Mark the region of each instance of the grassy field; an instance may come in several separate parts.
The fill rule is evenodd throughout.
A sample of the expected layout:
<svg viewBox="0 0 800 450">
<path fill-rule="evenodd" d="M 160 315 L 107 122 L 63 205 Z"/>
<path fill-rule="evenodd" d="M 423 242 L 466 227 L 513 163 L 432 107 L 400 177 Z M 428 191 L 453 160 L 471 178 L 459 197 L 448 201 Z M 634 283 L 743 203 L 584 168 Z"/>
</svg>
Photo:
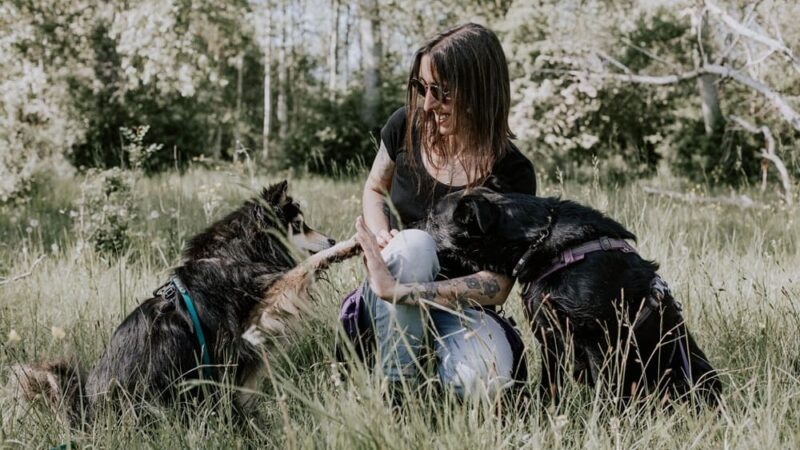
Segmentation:
<svg viewBox="0 0 800 450">
<path fill-rule="evenodd" d="M 497 414 L 488 402 L 458 402 L 450 396 L 423 392 L 407 400 L 403 414 L 393 416 L 381 394 L 381 383 L 359 366 L 346 376 L 333 360 L 338 300 L 365 276 L 358 258 L 336 266 L 316 288 L 319 312 L 308 318 L 308 327 L 271 363 L 272 379 L 264 385 L 256 419 L 245 425 L 232 424 L 229 402 L 201 410 L 188 419 L 171 410 L 150 407 L 144 416 L 102 414 L 91 431 L 69 430 L 44 408 L 19 401 L 6 390 L 0 392 L 0 447 L 45 447 L 73 441 L 81 448 L 145 447 L 162 448 L 267 447 L 292 448 L 652 448 L 800 448 L 800 248 L 800 227 L 797 211 L 774 207 L 748 209 L 683 203 L 644 194 L 638 185 L 612 189 L 545 182 L 543 194 L 575 199 L 606 211 L 639 235 L 639 253 L 662 263 L 661 274 L 684 305 L 688 325 L 716 368 L 722 369 L 725 393 L 719 409 L 698 411 L 680 403 L 669 412 L 644 406 L 618 412 L 606 391 L 568 385 L 566 400 L 554 409 L 533 408 L 528 415 Z M 179 263 L 179 250 L 187 238 L 252 194 L 253 187 L 278 180 L 235 169 L 163 175 L 136 181 L 133 208 L 127 222 L 130 241 L 121 258 L 111 258 L 82 243 L 73 224 L 88 212 L 79 210 L 80 180 L 56 180 L 38 190 L 28 204 L 0 209 L 0 277 L 31 274 L 0 286 L 0 369 L 19 362 L 75 357 L 87 364 L 98 357 L 120 320 L 167 278 L 169 268 Z M 301 201 L 312 226 L 340 240 L 353 234 L 353 222 L 360 209 L 359 182 L 312 179 L 290 180 L 290 192 Z M 538 347 L 528 330 L 524 329 L 533 390 L 538 382 Z M 516 289 L 505 307 L 522 323 L 521 307 Z"/>
</svg>

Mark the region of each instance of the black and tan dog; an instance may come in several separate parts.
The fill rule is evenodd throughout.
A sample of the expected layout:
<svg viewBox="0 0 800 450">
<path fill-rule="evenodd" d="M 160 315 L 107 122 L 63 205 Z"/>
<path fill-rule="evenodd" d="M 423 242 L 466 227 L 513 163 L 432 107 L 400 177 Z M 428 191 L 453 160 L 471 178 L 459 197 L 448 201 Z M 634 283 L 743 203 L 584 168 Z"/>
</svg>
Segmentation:
<svg viewBox="0 0 800 450">
<path fill-rule="evenodd" d="M 286 181 L 265 188 L 262 193 L 191 239 L 184 253 L 184 262 L 173 270 L 173 279 L 133 310 L 116 330 L 104 353 L 86 375 L 75 365 L 62 362 L 12 367 L 12 378 L 28 398 L 41 394 L 74 425 L 90 423 L 96 406 L 114 393 L 124 394 L 113 398 L 171 404 L 186 385 L 183 381 L 203 378 L 215 382 L 230 382 L 243 389 L 236 401 L 240 407 L 249 402 L 247 391 L 255 389 L 262 374 L 264 360 L 279 338 L 289 335 L 310 308 L 308 288 L 316 273 L 332 262 L 354 255 L 359 248 L 353 239 L 338 244 L 307 226 L 298 204 L 287 195 Z M 189 395 L 196 397 L 207 391 L 207 387 L 189 389 Z M 298 263 L 297 253 L 313 256 Z"/>
<path fill-rule="evenodd" d="M 490 270 L 516 277 L 525 287 L 523 293 L 527 314 L 542 350 L 542 378 L 540 387 L 543 400 L 557 399 L 569 347 L 574 353 L 574 376 L 591 385 L 602 384 L 613 387 L 623 400 L 654 393 L 663 399 L 666 395 L 682 397 L 692 389 L 712 404 L 721 390 L 721 383 L 706 357 L 686 328 L 679 305 L 657 273 L 658 264 L 641 258 L 625 240 L 636 240 L 635 236 L 621 225 L 598 211 L 571 201 L 518 194 L 499 194 L 484 187 L 465 194 L 449 194 L 437 204 L 426 226 L 437 242 L 440 256 L 457 259 L 476 270 Z"/>
</svg>

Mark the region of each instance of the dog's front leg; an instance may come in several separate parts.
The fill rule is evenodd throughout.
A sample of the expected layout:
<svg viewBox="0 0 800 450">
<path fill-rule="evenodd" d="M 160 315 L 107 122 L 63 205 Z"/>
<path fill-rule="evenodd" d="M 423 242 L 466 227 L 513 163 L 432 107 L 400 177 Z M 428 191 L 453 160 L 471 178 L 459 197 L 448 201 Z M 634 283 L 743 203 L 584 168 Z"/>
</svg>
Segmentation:
<svg viewBox="0 0 800 450">
<path fill-rule="evenodd" d="M 353 237 L 311 256 L 283 275 L 269 286 L 258 306 L 253 309 L 242 337 L 255 346 L 260 347 L 270 338 L 286 336 L 291 328 L 295 326 L 304 312 L 310 311 L 311 307 L 308 289 L 317 274 L 328 267 L 334 262 L 345 260 L 359 253 L 360 247 Z"/>
</svg>

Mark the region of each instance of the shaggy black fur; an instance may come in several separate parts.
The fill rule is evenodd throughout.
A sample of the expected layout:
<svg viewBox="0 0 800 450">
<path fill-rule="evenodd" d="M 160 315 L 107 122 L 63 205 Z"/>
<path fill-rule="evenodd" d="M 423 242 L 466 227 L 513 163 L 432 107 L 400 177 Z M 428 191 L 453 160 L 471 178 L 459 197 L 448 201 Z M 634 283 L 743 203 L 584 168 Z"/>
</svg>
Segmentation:
<svg viewBox="0 0 800 450">
<path fill-rule="evenodd" d="M 654 292 L 653 285 L 658 266 L 655 262 L 644 260 L 638 254 L 615 251 L 600 251 L 587 254 L 585 259 L 551 274 L 537 283 L 532 283 L 551 266 L 551 261 L 565 250 L 602 237 L 636 240 L 635 236 L 621 225 L 598 211 L 571 201 L 518 194 L 499 194 L 483 187 L 467 193 L 449 194 L 437 204 L 425 227 L 437 242 L 439 254 L 446 258 L 454 258 L 476 271 L 488 270 L 516 277 L 522 283 L 529 283 L 524 291 L 526 312 L 542 350 L 542 377 L 540 388 L 543 400 L 556 400 L 564 371 L 568 343 L 572 344 L 575 377 L 591 385 L 602 383 L 617 390 L 624 401 L 647 392 L 682 397 L 693 387 L 710 403 L 714 402 L 721 389 L 721 383 L 707 359 L 685 327 L 679 306 L 668 292 Z M 683 373 L 678 339 L 689 353 L 691 379 Z M 651 314 L 634 327 L 648 299 L 658 303 Z M 532 248 L 528 262 L 516 268 L 523 255 Z"/>
<path fill-rule="evenodd" d="M 184 262 L 173 271 L 185 285 L 193 301 L 210 350 L 213 381 L 224 381 L 255 389 L 254 380 L 262 366 L 261 349 L 242 335 L 253 323 L 256 306 L 268 302 L 267 293 L 281 277 L 297 265 L 296 251 L 316 252 L 331 247 L 335 242 L 305 226 L 299 206 L 287 194 L 286 181 L 265 188 L 262 193 L 191 239 L 184 253 Z M 114 398 L 135 403 L 141 400 L 154 400 L 168 404 L 175 401 L 183 381 L 202 378 L 201 351 L 186 304 L 179 297 L 174 301 L 155 294 L 129 314 L 115 331 L 104 353 L 85 377 L 79 376 L 80 371 L 62 364 L 20 365 L 13 369 L 27 395 L 36 390 L 46 393 L 52 401 L 67 409 L 66 414 L 72 425 L 91 419 L 95 406 L 114 392 L 125 394 Z M 189 397 L 197 397 L 208 391 L 207 387 L 189 389 Z M 300 249 L 289 242 L 301 243 Z"/>
</svg>

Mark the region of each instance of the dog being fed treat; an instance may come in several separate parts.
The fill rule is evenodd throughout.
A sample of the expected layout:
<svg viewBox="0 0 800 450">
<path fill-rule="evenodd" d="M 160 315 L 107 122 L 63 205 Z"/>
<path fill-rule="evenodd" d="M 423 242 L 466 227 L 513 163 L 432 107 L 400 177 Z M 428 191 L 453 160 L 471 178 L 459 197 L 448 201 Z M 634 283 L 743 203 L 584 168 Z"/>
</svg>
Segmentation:
<svg viewBox="0 0 800 450">
<path fill-rule="evenodd" d="M 721 383 L 708 360 L 686 328 L 680 306 L 657 273 L 658 265 L 642 258 L 626 240 L 636 240 L 635 236 L 621 225 L 598 211 L 571 201 L 520 194 L 500 194 L 486 188 L 477 188 L 465 194 L 453 193 L 443 198 L 435 207 L 427 222 L 427 230 L 436 240 L 438 253 L 459 260 L 476 270 L 488 270 L 514 276 L 522 283 L 526 314 L 541 345 L 542 375 L 540 390 L 543 399 L 557 401 L 567 355 L 572 353 L 575 378 L 591 385 L 613 386 L 624 401 L 654 393 L 664 400 L 685 397 L 691 390 L 713 405 L 721 390 Z"/>
<path fill-rule="evenodd" d="M 170 280 L 128 315 L 114 333 L 104 353 L 86 375 L 75 365 L 63 362 L 13 366 L 10 380 L 17 383 L 27 399 L 40 394 L 73 425 L 91 421 L 93 412 L 101 401 L 112 398 L 117 405 L 135 405 L 144 400 L 155 400 L 165 404 L 175 403 L 182 391 L 195 398 L 212 389 L 209 385 L 189 387 L 181 382 L 197 379 L 214 382 L 229 382 L 243 389 L 236 400 L 237 407 L 245 407 L 249 401 L 248 393 L 256 389 L 264 368 L 263 359 L 274 348 L 275 340 L 290 335 L 293 325 L 303 320 L 303 313 L 311 308 L 308 288 L 316 274 L 331 263 L 354 255 L 359 249 L 353 238 L 339 244 L 307 226 L 299 206 L 287 193 L 286 181 L 265 188 L 261 194 L 192 238 L 186 247 L 182 264 L 174 269 Z M 313 254 L 303 261 L 297 261 L 295 254 Z"/>
</svg>

